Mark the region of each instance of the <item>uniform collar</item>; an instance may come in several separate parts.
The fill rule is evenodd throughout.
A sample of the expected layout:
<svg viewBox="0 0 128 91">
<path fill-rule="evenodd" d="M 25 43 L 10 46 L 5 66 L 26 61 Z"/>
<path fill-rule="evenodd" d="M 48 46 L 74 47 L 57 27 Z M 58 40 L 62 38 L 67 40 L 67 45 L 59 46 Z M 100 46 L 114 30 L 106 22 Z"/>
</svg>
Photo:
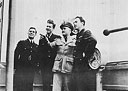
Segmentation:
<svg viewBox="0 0 128 91">
<path fill-rule="evenodd" d="M 49 34 L 51 35 L 46 34 L 46 37 L 49 38 L 51 37 L 53 33 Z"/>
<path fill-rule="evenodd" d="M 28 37 L 29 42 L 32 43 L 30 42 L 34 43 L 34 40 L 33 39 L 29 39 Z"/>
<path fill-rule="evenodd" d="M 82 34 L 85 30 L 84 28 L 78 32 L 77 35 L 78 36 Z"/>
<path fill-rule="evenodd" d="M 73 37 L 72 36 L 68 36 L 67 41 L 68 42 L 65 42 L 64 36 L 63 38 L 62 36 L 62 40 L 64 43 L 68 43 L 72 41 L 73 39 Z"/>
</svg>

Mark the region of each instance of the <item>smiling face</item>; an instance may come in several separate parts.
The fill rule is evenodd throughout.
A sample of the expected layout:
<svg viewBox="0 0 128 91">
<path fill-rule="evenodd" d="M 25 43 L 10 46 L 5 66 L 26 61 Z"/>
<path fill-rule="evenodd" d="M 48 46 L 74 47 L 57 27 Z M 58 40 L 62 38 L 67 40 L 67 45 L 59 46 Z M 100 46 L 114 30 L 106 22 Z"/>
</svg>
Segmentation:
<svg viewBox="0 0 128 91">
<path fill-rule="evenodd" d="M 63 27 L 62 31 L 62 35 L 65 36 L 67 36 L 71 34 L 71 29 L 68 27 Z"/>
<path fill-rule="evenodd" d="M 28 36 L 30 39 L 34 39 L 34 37 L 35 37 L 37 32 L 36 29 L 32 28 L 30 28 L 28 32 Z"/>
<path fill-rule="evenodd" d="M 53 29 L 53 24 L 47 23 L 46 29 L 47 33 L 47 34 L 51 34 L 54 28 Z"/>
</svg>

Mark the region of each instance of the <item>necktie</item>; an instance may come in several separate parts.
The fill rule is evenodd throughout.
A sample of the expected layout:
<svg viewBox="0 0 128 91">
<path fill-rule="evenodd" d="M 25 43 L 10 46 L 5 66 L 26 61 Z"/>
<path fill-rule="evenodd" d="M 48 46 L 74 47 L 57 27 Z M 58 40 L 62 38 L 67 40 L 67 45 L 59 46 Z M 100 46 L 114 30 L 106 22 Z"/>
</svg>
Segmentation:
<svg viewBox="0 0 128 91">
<path fill-rule="evenodd" d="M 32 39 L 30 43 L 33 44 Z"/>
<path fill-rule="evenodd" d="M 65 37 L 65 42 L 67 42 L 67 37 Z"/>
</svg>

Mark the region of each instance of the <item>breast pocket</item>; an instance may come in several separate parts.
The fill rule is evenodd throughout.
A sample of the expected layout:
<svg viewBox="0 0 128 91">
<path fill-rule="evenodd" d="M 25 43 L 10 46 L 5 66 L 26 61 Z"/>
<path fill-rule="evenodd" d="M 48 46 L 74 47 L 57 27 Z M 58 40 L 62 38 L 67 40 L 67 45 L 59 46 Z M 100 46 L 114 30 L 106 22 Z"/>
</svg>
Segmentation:
<svg viewBox="0 0 128 91">
<path fill-rule="evenodd" d="M 76 46 L 75 43 L 69 43 L 68 45 L 69 47 L 73 47 Z"/>
<path fill-rule="evenodd" d="M 66 61 L 65 69 L 67 72 L 71 72 L 73 67 L 73 58 L 68 57 Z"/>
<path fill-rule="evenodd" d="M 73 65 L 73 58 L 69 57 L 68 56 L 66 62 L 71 62 Z"/>
<path fill-rule="evenodd" d="M 53 69 L 52 70 L 53 72 L 60 71 L 61 71 L 62 60 L 56 60 L 54 63 Z"/>
</svg>

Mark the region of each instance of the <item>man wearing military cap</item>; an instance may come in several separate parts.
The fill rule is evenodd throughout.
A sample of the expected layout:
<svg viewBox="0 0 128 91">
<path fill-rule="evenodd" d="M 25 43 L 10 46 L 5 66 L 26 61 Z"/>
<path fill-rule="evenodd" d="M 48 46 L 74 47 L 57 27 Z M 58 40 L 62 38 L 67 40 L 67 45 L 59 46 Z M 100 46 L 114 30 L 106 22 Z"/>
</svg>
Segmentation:
<svg viewBox="0 0 128 91">
<path fill-rule="evenodd" d="M 57 56 L 56 56 L 53 68 L 54 75 L 53 76 L 53 91 L 62 91 L 62 88 L 65 91 L 70 91 L 71 89 L 71 76 L 73 64 L 73 53 L 75 45 L 75 37 L 73 36 L 71 36 L 71 32 L 73 31 L 73 25 L 69 22 L 63 22 L 60 27 L 61 28 L 63 37 L 60 39 L 58 39 L 53 43 L 50 45 L 53 46 L 57 47 Z"/>
</svg>

